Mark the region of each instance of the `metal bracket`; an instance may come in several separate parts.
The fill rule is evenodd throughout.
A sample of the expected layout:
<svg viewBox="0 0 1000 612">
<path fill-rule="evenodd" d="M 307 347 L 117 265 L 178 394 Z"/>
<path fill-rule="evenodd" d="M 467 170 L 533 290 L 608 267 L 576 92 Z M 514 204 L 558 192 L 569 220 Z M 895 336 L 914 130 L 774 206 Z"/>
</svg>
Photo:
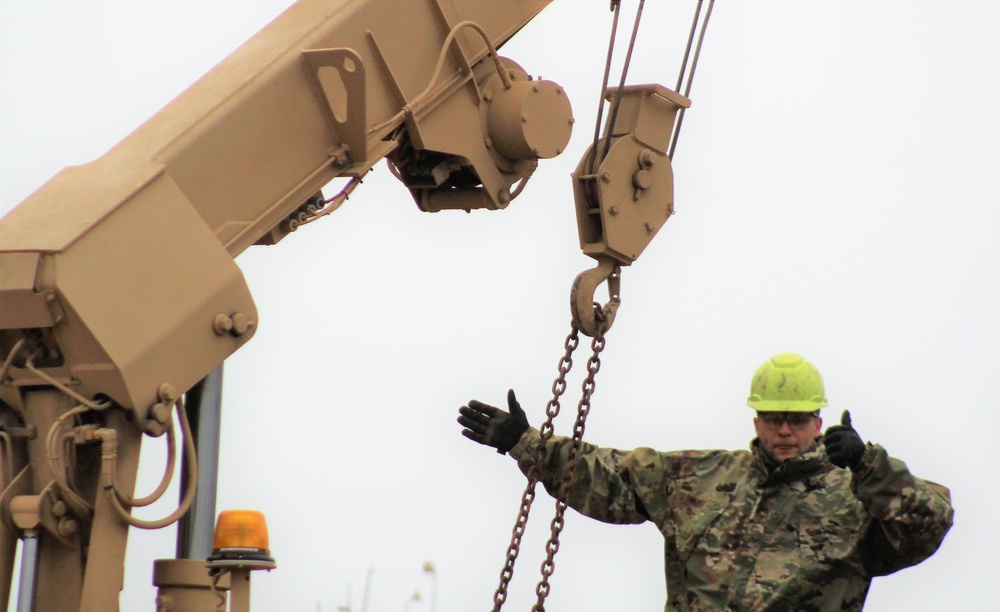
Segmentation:
<svg viewBox="0 0 1000 612">
<path fill-rule="evenodd" d="M 347 161 L 336 158 L 336 152 L 346 149 L 353 164 L 367 160 L 365 89 L 365 69 L 361 57 L 351 49 L 336 48 L 304 51 L 302 57 L 310 69 L 309 73 L 314 88 L 327 103 L 328 119 L 336 138 L 341 140 L 331 150 L 331 156 L 340 166 Z"/>
</svg>

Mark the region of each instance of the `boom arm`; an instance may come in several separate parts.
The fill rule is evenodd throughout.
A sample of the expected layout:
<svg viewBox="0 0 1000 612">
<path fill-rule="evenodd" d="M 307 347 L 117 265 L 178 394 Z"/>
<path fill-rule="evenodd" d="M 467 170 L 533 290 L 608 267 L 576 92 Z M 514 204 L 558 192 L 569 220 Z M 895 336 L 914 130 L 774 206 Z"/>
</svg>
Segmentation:
<svg viewBox="0 0 1000 612">
<path fill-rule="evenodd" d="M 0 222 L 0 445 L 5 449 L 0 540 L 0 605 L 6 606 L 17 534 L 33 534 L 41 539 L 39 609 L 116 609 L 128 527 L 110 489 L 129 501 L 133 492 L 141 431 L 156 436 L 172 429 L 171 409 L 181 395 L 252 337 L 257 316 L 250 293 L 233 258 L 252 244 L 274 244 L 325 204 L 319 190 L 336 177 L 360 177 L 385 157 L 423 210 L 505 208 L 540 159 L 563 152 L 574 121 L 565 94 L 554 82 L 534 81 L 516 64 L 493 52 L 546 6 L 550 0 L 301 0 L 100 159 L 61 171 Z M 67 445 L 75 446 L 77 462 L 63 460 Z"/>
<path fill-rule="evenodd" d="M 384 0 L 301 0 L 98 161 L 63 170 L 0 222 L 0 301 L 0 354 L 7 355 L 19 339 L 29 336 L 21 353 L 43 352 L 33 364 L 74 385 L 87 398 L 101 393 L 122 406 L 142 411 L 156 402 L 163 383 L 184 391 L 203 377 L 252 336 L 256 312 L 234 257 L 252 244 L 277 242 L 312 211 L 310 199 L 335 177 L 359 177 L 388 155 L 422 210 L 504 208 L 511 199 L 511 188 L 530 174 L 538 158 L 557 155 L 569 139 L 572 116 L 562 91 L 550 82 L 533 81 L 514 63 L 503 60 L 504 70 L 485 55 L 522 28 L 549 0 L 388 1 Z M 39 381 L 23 368 L 24 356 L 9 371 L 15 383 L 0 390 L 0 401 L 19 407 L 19 388 Z"/>
<path fill-rule="evenodd" d="M 163 492 L 138 501 L 132 498 L 142 434 L 175 436 L 174 407 L 194 476 L 194 453 L 180 398 L 252 336 L 258 316 L 235 257 L 252 244 L 274 244 L 303 223 L 333 210 L 341 199 L 324 200 L 320 190 L 336 177 L 348 178 L 345 196 L 376 163 L 385 158 L 423 211 L 503 209 L 519 192 L 539 161 L 563 153 L 574 123 L 567 95 L 553 82 L 537 80 L 495 51 L 543 9 L 551 0 L 300 0 L 108 153 L 90 164 L 63 170 L 0 221 L 0 497 L 0 605 L 7 606 L 16 541 L 22 536 L 40 557 L 37 610 L 117 609 L 128 526 L 159 528 L 185 512 L 193 486 L 178 511 L 161 521 L 138 521 L 129 511 Z M 599 266 L 578 276 L 571 293 L 573 323 L 589 336 L 611 325 L 618 302 L 619 267 L 633 262 L 673 212 L 673 176 L 667 148 L 678 111 L 690 105 L 688 99 L 656 84 L 610 88 L 604 93 L 614 107 L 603 133 L 577 166 L 574 188 L 581 247 Z M 594 288 L 607 280 L 612 302 L 594 308 Z"/>
</svg>

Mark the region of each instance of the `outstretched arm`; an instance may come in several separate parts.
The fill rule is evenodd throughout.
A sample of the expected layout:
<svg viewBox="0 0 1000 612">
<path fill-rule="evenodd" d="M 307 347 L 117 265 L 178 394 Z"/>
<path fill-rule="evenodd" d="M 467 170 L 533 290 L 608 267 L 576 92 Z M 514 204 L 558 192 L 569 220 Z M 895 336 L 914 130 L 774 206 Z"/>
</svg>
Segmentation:
<svg viewBox="0 0 1000 612">
<path fill-rule="evenodd" d="M 583 515 L 608 523 L 625 524 L 641 523 L 651 519 L 643 500 L 657 498 L 659 507 L 664 505 L 662 481 L 666 473 L 662 466 L 662 455 L 651 449 L 645 448 L 627 451 L 598 447 L 583 441 L 568 485 L 565 502 Z M 570 437 L 552 436 L 545 445 L 539 468 L 540 481 L 551 495 L 556 496 L 560 490 L 568 462 L 572 443 Z M 530 474 L 538 459 L 538 448 L 542 441 L 538 430 L 531 427 L 509 454 L 518 460 L 519 469 L 526 475 Z"/>
<path fill-rule="evenodd" d="M 638 461 L 637 456 L 646 457 L 640 463 L 657 478 L 662 477 L 663 469 L 648 469 L 659 460 L 659 454 L 649 449 L 641 449 L 631 452 L 603 449 L 583 443 L 569 487 L 567 503 L 581 513 L 604 522 L 619 523 L 640 523 L 650 518 L 640 498 L 643 491 L 660 490 L 655 486 L 644 484 L 633 486 L 636 480 L 645 480 L 632 469 Z M 496 448 L 500 454 L 510 452 L 525 475 L 529 474 L 536 462 L 541 438 L 538 430 L 531 427 L 512 390 L 507 395 L 508 411 L 474 400 L 459 408 L 458 423 L 463 426 L 462 434 L 475 442 Z M 546 444 L 539 471 L 539 480 L 551 494 L 556 495 L 561 485 L 570 450 L 571 439 L 554 435 Z"/>
</svg>

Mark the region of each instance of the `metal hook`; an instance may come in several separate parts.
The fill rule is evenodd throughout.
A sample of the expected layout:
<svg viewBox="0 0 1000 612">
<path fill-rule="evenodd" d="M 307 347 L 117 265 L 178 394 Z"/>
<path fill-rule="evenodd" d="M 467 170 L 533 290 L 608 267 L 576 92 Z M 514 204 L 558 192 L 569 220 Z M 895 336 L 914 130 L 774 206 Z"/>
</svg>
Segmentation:
<svg viewBox="0 0 1000 612">
<path fill-rule="evenodd" d="M 571 313 L 574 325 L 587 336 L 595 337 L 599 331 L 606 332 L 612 326 L 620 300 L 620 266 L 615 260 L 608 258 L 600 258 L 596 267 L 578 274 L 572 286 L 570 300 Z M 610 300 L 603 306 L 594 300 L 594 295 L 598 285 L 606 281 Z"/>
</svg>

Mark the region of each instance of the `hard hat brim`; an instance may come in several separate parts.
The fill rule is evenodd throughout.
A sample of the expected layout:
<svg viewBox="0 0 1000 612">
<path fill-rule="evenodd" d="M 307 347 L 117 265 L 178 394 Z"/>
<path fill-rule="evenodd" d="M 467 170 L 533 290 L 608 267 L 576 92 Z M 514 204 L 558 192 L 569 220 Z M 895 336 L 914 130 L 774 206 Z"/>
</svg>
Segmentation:
<svg viewBox="0 0 1000 612">
<path fill-rule="evenodd" d="M 828 405 L 825 398 L 817 398 L 809 401 L 791 400 L 748 400 L 747 405 L 759 412 L 814 412 Z"/>
</svg>

